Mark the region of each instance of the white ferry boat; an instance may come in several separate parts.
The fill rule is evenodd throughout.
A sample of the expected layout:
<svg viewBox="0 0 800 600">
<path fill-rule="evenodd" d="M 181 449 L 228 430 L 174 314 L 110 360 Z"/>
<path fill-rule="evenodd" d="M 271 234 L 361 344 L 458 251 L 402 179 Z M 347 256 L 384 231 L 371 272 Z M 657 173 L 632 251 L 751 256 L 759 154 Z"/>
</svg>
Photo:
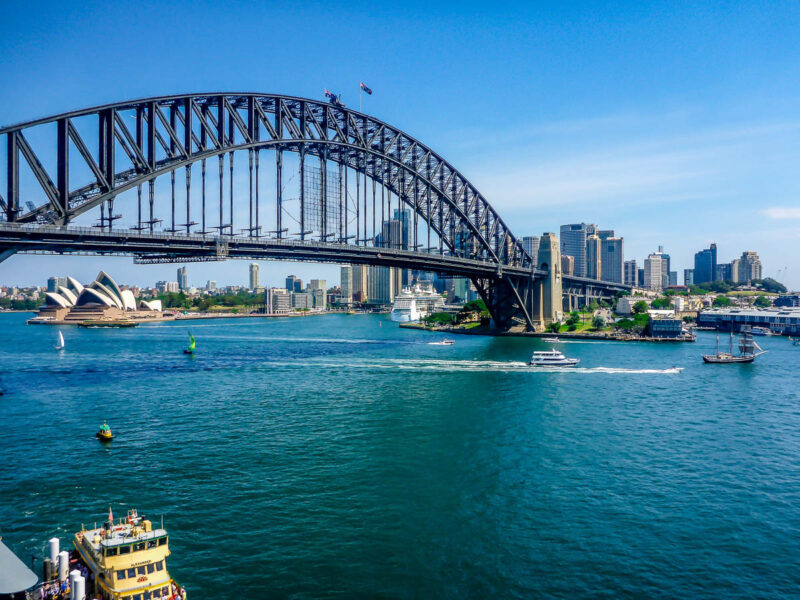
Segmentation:
<svg viewBox="0 0 800 600">
<path fill-rule="evenodd" d="M 391 313 L 391 320 L 395 322 L 410 322 L 417 321 L 434 313 L 444 311 L 445 305 L 442 296 L 437 293 L 430 284 L 417 284 L 412 287 L 406 288 L 395 299 Z"/>
<path fill-rule="evenodd" d="M 536 367 L 572 367 L 577 365 L 581 359 L 567 358 L 560 351 L 554 350 L 550 350 L 548 351 L 535 351 L 532 356 L 529 365 Z"/>
</svg>

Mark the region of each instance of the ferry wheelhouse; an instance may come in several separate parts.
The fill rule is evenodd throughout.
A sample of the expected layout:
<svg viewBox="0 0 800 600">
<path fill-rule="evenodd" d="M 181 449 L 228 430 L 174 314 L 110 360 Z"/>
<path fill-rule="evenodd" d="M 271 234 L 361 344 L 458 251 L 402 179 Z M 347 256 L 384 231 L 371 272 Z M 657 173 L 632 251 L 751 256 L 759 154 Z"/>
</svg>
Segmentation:
<svg viewBox="0 0 800 600">
<path fill-rule="evenodd" d="M 115 522 L 110 510 L 108 519 L 102 527 L 88 530 L 82 528 L 74 537 L 73 544 L 81 560 L 92 573 L 97 594 L 105 600 L 137 600 L 186 599 L 186 592 L 169 575 L 165 560 L 170 554 L 168 533 L 162 528 L 153 528 L 151 521 L 138 515 L 137 510 L 130 510 L 126 518 Z"/>
</svg>

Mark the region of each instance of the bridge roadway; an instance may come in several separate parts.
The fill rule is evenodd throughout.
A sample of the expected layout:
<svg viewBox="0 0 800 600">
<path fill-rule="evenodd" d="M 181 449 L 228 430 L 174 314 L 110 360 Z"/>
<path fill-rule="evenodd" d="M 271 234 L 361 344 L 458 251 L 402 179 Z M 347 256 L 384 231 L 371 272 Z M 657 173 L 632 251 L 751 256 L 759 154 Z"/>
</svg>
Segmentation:
<svg viewBox="0 0 800 600">
<path fill-rule="evenodd" d="M 531 270 L 509 266 L 501 266 L 499 273 L 497 263 L 469 259 L 448 255 L 343 243 L 235 236 L 206 236 L 194 234 L 147 232 L 128 229 L 103 230 L 99 228 L 15 223 L 0 223 L 0 261 L 3 249 L 14 249 L 19 252 L 36 252 L 58 254 L 81 253 L 131 255 L 148 262 L 189 262 L 201 260 L 224 260 L 228 258 L 268 260 L 286 260 L 322 263 L 357 264 L 413 269 L 474 278 L 489 278 L 504 274 L 518 276 L 531 276 Z M 546 278 L 546 272 L 538 270 L 533 273 L 536 279 Z"/>
<path fill-rule="evenodd" d="M 500 267 L 495 263 L 439 254 L 343 243 L 267 238 L 227 236 L 207 236 L 192 234 L 147 232 L 130 229 L 104 230 L 100 228 L 0 222 L 0 262 L 15 252 L 36 252 L 52 254 L 78 253 L 132 255 L 145 262 L 185 262 L 233 259 L 286 260 L 317 263 L 356 264 L 414 269 L 471 278 L 492 278 L 504 275 L 520 277 L 530 277 L 531 271 L 520 267 L 508 266 Z M 587 289 L 600 288 L 605 292 L 630 291 L 629 286 L 580 277 L 563 276 L 563 285 L 567 294 L 569 289 L 584 293 Z M 534 280 L 544 280 L 547 276 L 547 270 L 533 270 Z"/>
</svg>

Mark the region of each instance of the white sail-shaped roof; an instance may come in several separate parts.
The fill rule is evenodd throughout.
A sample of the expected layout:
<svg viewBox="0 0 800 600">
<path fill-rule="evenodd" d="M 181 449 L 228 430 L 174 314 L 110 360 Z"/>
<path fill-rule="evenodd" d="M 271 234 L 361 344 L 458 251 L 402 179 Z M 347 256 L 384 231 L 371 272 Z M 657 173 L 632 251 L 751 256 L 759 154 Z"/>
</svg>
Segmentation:
<svg viewBox="0 0 800 600">
<path fill-rule="evenodd" d="M 60 294 L 55 292 L 46 292 L 45 295 L 46 302 L 46 306 L 56 306 L 64 308 L 68 308 L 73 305 Z"/>
<path fill-rule="evenodd" d="M 115 307 L 116 306 L 115 302 L 104 293 L 91 287 L 85 287 L 74 306 L 100 305 L 103 306 Z"/>
<path fill-rule="evenodd" d="M 121 309 L 124 305 L 122 297 L 122 291 L 114 280 L 107 274 L 101 270 L 97 276 L 96 281 L 106 287 L 111 293 L 112 297 L 119 301 Z"/>
<path fill-rule="evenodd" d="M 113 305 L 121 309 L 123 308 L 123 304 L 121 299 L 117 297 L 114 292 L 102 283 L 98 281 L 94 281 L 93 283 L 89 285 L 87 289 L 93 289 L 99 291 L 111 300 Z"/>
<path fill-rule="evenodd" d="M 70 288 L 78 297 L 84 288 L 84 286 L 74 278 L 68 275 L 67 280 L 67 287 Z"/>
<path fill-rule="evenodd" d="M 77 295 L 73 291 L 68 288 L 64 286 L 58 286 L 58 293 L 67 300 L 69 301 L 70 305 L 74 305 L 77 300 Z"/>
<path fill-rule="evenodd" d="M 132 292 L 126 289 L 121 291 L 121 297 L 123 304 L 125 310 L 136 311 L 136 300 Z"/>
<path fill-rule="evenodd" d="M 147 301 L 142 299 L 139 304 L 141 309 L 147 310 L 158 311 L 162 311 L 162 302 L 159 298 L 154 300 Z"/>
</svg>

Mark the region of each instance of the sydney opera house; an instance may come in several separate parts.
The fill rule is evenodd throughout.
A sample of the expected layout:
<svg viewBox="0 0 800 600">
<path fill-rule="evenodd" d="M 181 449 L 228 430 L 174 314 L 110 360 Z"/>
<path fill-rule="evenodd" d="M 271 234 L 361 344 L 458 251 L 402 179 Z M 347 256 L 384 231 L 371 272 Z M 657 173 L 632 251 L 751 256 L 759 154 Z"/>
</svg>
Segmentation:
<svg viewBox="0 0 800 600">
<path fill-rule="evenodd" d="M 46 303 L 40 309 L 36 318 L 31 319 L 30 323 L 78 323 L 89 320 L 161 319 L 162 315 L 161 300 L 141 301 L 138 304 L 132 292 L 126 289 L 122 290 L 111 277 L 102 271 L 92 283 L 85 286 L 72 277 L 66 277 L 66 285 L 60 285 L 57 291 L 49 291 L 45 293 Z"/>
</svg>

